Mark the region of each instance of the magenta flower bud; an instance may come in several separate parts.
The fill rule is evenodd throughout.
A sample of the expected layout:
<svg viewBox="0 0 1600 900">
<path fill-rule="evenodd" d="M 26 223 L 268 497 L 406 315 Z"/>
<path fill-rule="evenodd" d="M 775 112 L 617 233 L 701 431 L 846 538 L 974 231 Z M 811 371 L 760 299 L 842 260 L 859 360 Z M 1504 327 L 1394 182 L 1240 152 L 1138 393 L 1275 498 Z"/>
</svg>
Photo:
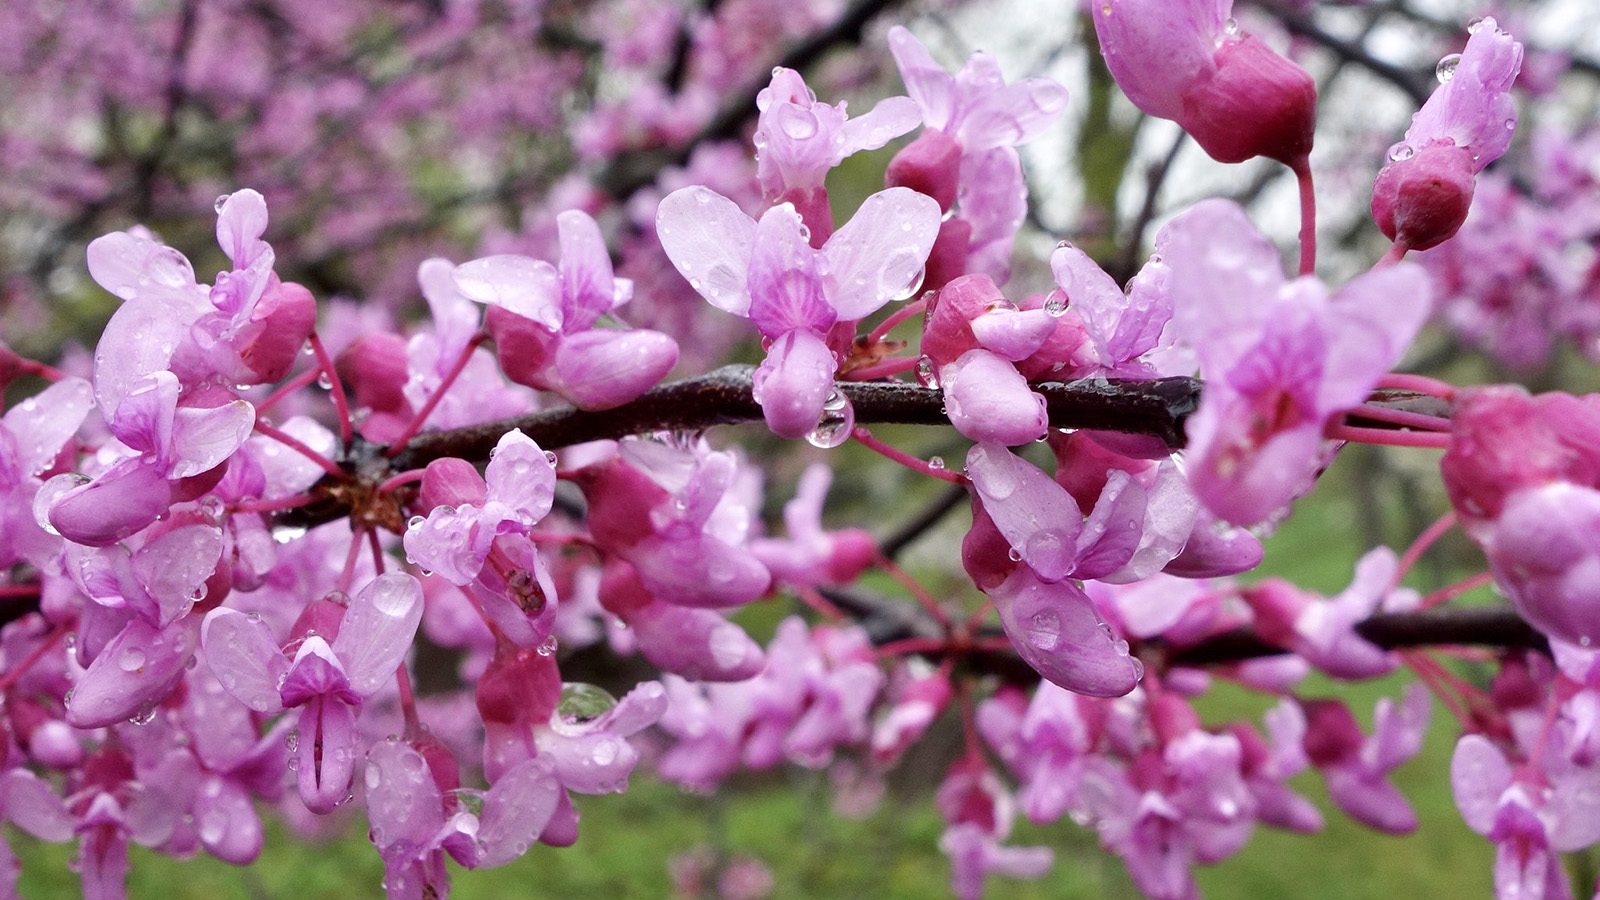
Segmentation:
<svg viewBox="0 0 1600 900">
<path fill-rule="evenodd" d="M 1232 3 L 1209 0 L 1109 0 L 1099 4 L 1094 22 L 1108 69 L 1130 100 L 1147 114 L 1179 122 L 1215 160 L 1238 163 L 1262 155 L 1293 165 L 1309 156 L 1312 146 L 1316 108 L 1316 87 L 1310 75 L 1251 35 L 1241 34 L 1230 16 Z"/>
<path fill-rule="evenodd" d="M 389 333 L 364 334 L 341 352 L 334 364 L 340 377 L 351 392 L 357 406 L 383 412 L 391 412 L 407 409 L 408 403 L 402 389 L 408 378 L 405 340 L 397 334 Z"/>
<path fill-rule="evenodd" d="M 1386 237 L 1411 249 L 1422 250 L 1431 248 L 1454 236 L 1467 217 L 1475 186 L 1474 168 L 1471 155 L 1466 149 L 1447 144 L 1429 145 L 1411 156 L 1385 167 L 1378 176 L 1373 189 L 1371 208 L 1374 219 Z"/>
<path fill-rule="evenodd" d="M 494 340 L 497 358 L 506 377 L 516 383 L 540 389 L 550 389 L 547 370 L 556 340 L 550 331 L 534 320 L 499 306 L 489 306 L 486 316 L 486 326 Z"/>
<path fill-rule="evenodd" d="M 837 364 L 832 352 L 818 334 L 809 330 L 794 330 L 776 340 L 754 376 L 753 395 L 762 408 L 767 425 L 778 436 L 791 439 L 802 438 L 819 425 L 824 405 L 834 388 L 832 377 Z"/>
<path fill-rule="evenodd" d="M 1252 35 L 1244 35 L 1238 39 L 1224 40 L 1215 55 L 1216 71 L 1199 80 L 1184 93 L 1184 114 L 1178 121 L 1216 161 L 1237 164 L 1261 155 L 1291 165 L 1308 157 L 1312 149 L 1316 118 L 1316 87 L 1307 71 L 1273 51 Z"/>
<path fill-rule="evenodd" d="M 1028 443 L 1044 436 L 1048 428 L 1048 420 L 1043 399 L 1032 391 L 1013 365 L 988 350 L 972 350 L 940 370 L 940 377 L 946 405 L 952 424 L 962 435 L 979 442 L 992 442 L 1013 446 Z"/>
<path fill-rule="evenodd" d="M 955 202 L 958 189 L 962 151 L 960 145 L 942 130 L 929 128 L 911 143 L 896 153 L 886 169 L 885 182 L 887 186 L 904 186 L 933 198 L 938 202 L 942 210 L 949 210 Z"/>
<path fill-rule="evenodd" d="M 677 363 L 679 349 L 675 340 L 660 332 L 648 330 L 617 331 L 595 329 L 564 338 L 556 349 L 555 370 L 561 385 L 561 392 L 582 409 L 593 410 L 608 409 L 633 400 L 658 383 Z"/>
<path fill-rule="evenodd" d="M 425 470 L 416 502 L 417 509 L 431 511 L 440 506 L 458 506 L 464 504 L 482 506 L 487 494 L 487 484 L 471 463 L 459 458 L 448 457 L 431 462 Z"/>
<path fill-rule="evenodd" d="M 315 299 L 309 290 L 297 283 L 285 282 L 278 285 L 255 307 L 260 332 L 239 350 L 241 360 L 259 383 L 271 383 L 282 379 L 289 373 L 302 347 L 315 328 L 317 311 Z"/>
</svg>

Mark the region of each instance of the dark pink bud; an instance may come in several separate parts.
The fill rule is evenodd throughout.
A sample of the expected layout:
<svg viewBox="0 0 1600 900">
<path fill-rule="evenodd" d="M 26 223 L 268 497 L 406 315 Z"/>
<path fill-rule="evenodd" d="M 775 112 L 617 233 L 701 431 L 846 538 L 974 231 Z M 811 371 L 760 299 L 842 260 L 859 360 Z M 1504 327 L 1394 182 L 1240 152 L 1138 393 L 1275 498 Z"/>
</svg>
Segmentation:
<svg viewBox="0 0 1600 900">
<path fill-rule="evenodd" d="M 886 187 L 904 186 L 929 196 L 939 203 L 941 210 L 948 211 L 955 201 L 958 189 L 960 164 L 962 153 L 959 144 L 942 130 L 929 128 L 924 130 L 918 138 L 898 152 L 889 163 L 885 177 Z"/>
<path fill-rule="evenodd" d="M 964 219 L 952 218 L 941 223 L 938 235 L 925 265 L 924 289 L 937 290 L 966 273 L 972 234 L 972 225 Z"/>
<path fill-rule="evenodd" d="M 480 506 L 484 503 L 487 493 L 487 485 L 483 478 L 471 464 L 462 459 L 453 457 L 433 461 L 425 469 L 416 504 L 418 510 L 426 512 L 441 506 L 458 506 L 465 504 Z"/>
<path fill-rule="evenodd" d="M 1560 480 L 1583 486 L 1600 486 L 1600 395 L 1581 398 L 1556 392 L 1533 397 L 1517 386 L 1498 386 L 1464 391 L 1454 410 L 1451 446 L 1441 461 L 1441 473 L 1454 508 L 1470 520 L 1497 519 L 1508 497 L 1519 490 Z"/>
<path fill-rule="evenodd" d="M 486 725 L 509 725 L 546 722 L 557 706 L 561 689 L 561 680 L 554 654 L 546 656 L 531 648 L 520 648 L 503 641 L 478 683 L 476 699 L 478 711 Z"/>
<path fill-rule="evenodd" d="M 1309 759 L 1319 768 L 1337 764 L 1355 757 L 1360 752 L 1364 739 L 1359 724 L 1344 702 L 1333 700 L 1309 700 L 1301 703 L 1307 722 L 1307 728 L 1302 744 Z"/>
<path fill-rule="evenodd" d="M 877 542 L 870 532 L 857 528 L 851 528 L 832 533 L 833 543 L 827 564 L 829 580 L 840 585 L 852 582 L 875 563 L 878 555 Z"/>
<path fill-rule="evenodd" d="M 1240 592 L 1240 596 L 1250 608 L 1253 615 L 1252 625 L 1257 634 L 1268 642 L 1284 648 L 1292 647 L 1299 637 L 1295 622 L 1313 600 L 1293 585 L 1279 579 L 1269 579 Z"/>
<path fill-rule="evenodd" d="M 1171 693 L 1163 692 L 1156 696 L 1150 706 L 1150 722 L 1162 743 L 1169 743 L 1199 728 L 1201 720 L 1190 705 L 1183 698 Z"/>
<path fill-rule="evenodd" d="M 485 323 L 494 341 L 497 358 L 506 377 L 516 383 L 542 390 L 555 389 L 547 375 L 554 351 L 555 335 L 532 319 L 496 306 L 487 308 Z"/>
<path fill-rule="evenodd" d="M 825 187 L 819 186 L 811 189 L 792 187 L 784 191 L 777 199 L 777 203 L 787 202 L 794 206 L 809 233 L 809 245 L 814 249 L 820 249 L 834 231 L 834 223 L 828 194 Z"/>
<path fill-rule="evenodd" d="M 1454 236 L 1467 217 L 1475 187 L 1474 163 L 1469 150 L 1450 144 L 1431 144 L 1408 158 L 1394 162 L 1380 172 L 1374 185 L 1371 206 L 1372 214 L 1381 231 L 1392 240 L 1417 250 L 1429 249 Z"/>
<path fill-rule="evenodd" d="M 241 359 L 260 383 L 275 382 L 285 377 L 293 366 L 298 353 L 315 328 L 317 310 L 315 300 L 309 290 L 296 283 L 286 282 L 278 285 L 256 308 L 262 329 L 241 351 Z"/>
<path fill-rule="evenodd" d="M 405 339 L 394 333 L 376 333 L 362 336 L 338 355 L 335 365 L 338 374 L 353 395 L 357 406 L 380 412 L 390 412 L 408 409 L 408 403 L 402 389 L 408 378 Z"/>
<path fill-rule="evenodd" d="M 307 605 L 291 628 L 291 642 L 311 636 L 319 636 L 331 644 L 337 635 L 345 614 L 349 599 L 344 593 L 335 591 L 320 598 Z"/>
<path fill-rule="evenodd" d="M 1260 155 L 1292 165 L 1308 157 L 1312 149 L 1316 115 L 1316 86 L 1308 72 L 1280 55 L 1249 34 L 1225 41 L 1215 54 L 1216 70 L 1203 76 L 1183 92 L 1183 112 L 1179 122 L 1212 157 L 1220 162 L 1239 163 Z"/>
<path fill-rule="evenodd" d="M 620 459 L 614 459 L 584 468 L 573 474 L 573 479 L 583 491 L 589 506 L 588 520 L 591 533 L 597 543 L 612 553 L 625 550 L 655 533 L 649 512 L 667 497 L 667 492 L 644 474 Z"/>
<path fill-rule="evenodd" d="M 940 365 L 953 362 L 967 352 L 979 346 L 970 323 L 995 305 L 1009 302 L 988 275 L 963 275 L 949 282 L 930 300 L 921 346 L 923 353 Z"/>
</svg>

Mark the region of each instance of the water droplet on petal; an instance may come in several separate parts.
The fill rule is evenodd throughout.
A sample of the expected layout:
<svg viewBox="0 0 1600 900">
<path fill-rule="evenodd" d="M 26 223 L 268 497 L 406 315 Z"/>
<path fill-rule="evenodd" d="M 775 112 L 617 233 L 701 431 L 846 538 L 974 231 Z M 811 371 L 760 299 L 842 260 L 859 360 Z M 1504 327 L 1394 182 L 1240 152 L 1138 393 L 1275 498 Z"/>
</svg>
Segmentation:
<svg viewBox="0 0 1600 900">
<path fill-rule="evenodd" d="M 1402 162 L 1410 159 L 1414 156 L 1416 151 L 1409 143 L 1403 141 L 1393 145 L 1388 151 L 1387 157 L 1390 162 Z"/>
<path fill-rule="evenodd" d="M 1036 613 L 1029 621 L 1026 627 L 1027 637 L 1030 643 L 1039 650 L 1047 652 L 1052 650 L 1059 644 L 1061 625 L 1058 615 L 1047 610 Z"/>
<path fill-rule="evenodd" d="M 1436 66 L 1435 73 L 1437 79 L 1440 84 L 1447 84 L 1453 79 L 1462 59 L 1462 55 L 1458 53 L 1451 53 L 1441 59 Z"/>
<path fill-rule="evenodd" d="M 831 391 L 824 403 L 822 412 L 816 425 L 806 436 L 806 440 L 815 447 L 826 449 L 838 447 L 847 441 L 854 427 L 855 421 L 853 408 L 846 396 L 836 386 Z"/>
<path fill-rule="evenodd" d="M 1068 308 L 1068 296 L 1060 290 L 1054 290 L 1047 295 L 1043 307 L 1044 311 L 1051 317 L 1059 317 L 1065 314 Z"/>
<path fill-rule="evenodd" d="M 563 685 L 556 710 L 557 714 L 566 725 L 580 725 L 600 717 L 618 705 L 616 698 L 600 687 L 582 682 L 568 682 Z"/>
<path fill-rule="evenodd" d="M 540 656 L 550 657 L 558 650 L 558 642 L 555 636 L 549 637 L 537 647 L 537 651 Z"/>
</svg>

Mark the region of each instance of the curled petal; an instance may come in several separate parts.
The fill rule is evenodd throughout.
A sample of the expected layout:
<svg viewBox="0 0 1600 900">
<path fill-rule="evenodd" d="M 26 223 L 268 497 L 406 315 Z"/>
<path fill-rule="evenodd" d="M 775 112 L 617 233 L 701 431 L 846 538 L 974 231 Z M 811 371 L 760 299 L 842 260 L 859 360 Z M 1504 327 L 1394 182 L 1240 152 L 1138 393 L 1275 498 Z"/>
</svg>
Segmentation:
<svg viewBox="0 0 1600 900">
<path fill-rule="evenodd" d="M 986 512 L 1015 552 L 1014 559 L 1019 559 L 1046 581 L 1058 581 L 1072 573 L 1077 565 L 1078 539 L 1082 523 L 1076 503 L 1069 493 L 1041 470 L 997 444 L 978 444 L 968 453 L 967 472 Z"/>
<path fill-rule="evenodd" d="M 1048 419 L 1042 397 L 1031 390 L 1026 381 L 1011 363 L 986 350 L 971 350 L 940 370 L 939 377 L 945 393 L 945 403 L 952 424 L 962 435 L 979 442 L 991 442 L 1012 446 L 1028 443 L 1042 437 L 1048 429 Z"/>
<path fill-rule="evenodd" d="M 501 437 L 493 451 L 485 472 L 489 501 L 502 503 L 519 513 L 524 524 L 532 525 L 548 514 L 552 506 L 556 479 L 554 465 L 539 446 L 519 429 L 514 429 Z"/>
<path fill-rule="evenodd" d="M 561 791 L 548 762 L 538 757 L 519 763 L 501 774 L 486 794 L 477 838 L 481 851 L 479 867 L 497 867 L 513 861 L 524 854 L 549 824 L 558 806 Z"/>
<path fill-rule="evenodd" d="M 834 387 L 833 379 L 837 364 L 833 354 L 819 334 L 808 329 L 785 333 L 773 343 L 766 358 L 755 373 L 753 394 L 761 405 L 767 425 L 775 434 L 788 439 L 802 438 L 817 426 L 823 415 L 825 403 Z"/>
<path fill-rule="evenodd" d="M 104 727 L 138 716 L 164 699 L 182 677 L 198 643 L 199 629 L 190 618 L 160 629 L 139 618 L 133 618 L 97 655 L 74 687 L 66 706 L 68 723 L 78 728 Z"/>
<path fill-rule="evenodd" d="M 580 408 L 588 410 L 608 409 L 631 401 L 659 383 L 677 363 L 679 351 L 676 341 L 661 332 L 639 329 L 627 331 L 592 330 L 565 338 L 557 345 L 555 365 L 561 392 Z"/>
</svg>

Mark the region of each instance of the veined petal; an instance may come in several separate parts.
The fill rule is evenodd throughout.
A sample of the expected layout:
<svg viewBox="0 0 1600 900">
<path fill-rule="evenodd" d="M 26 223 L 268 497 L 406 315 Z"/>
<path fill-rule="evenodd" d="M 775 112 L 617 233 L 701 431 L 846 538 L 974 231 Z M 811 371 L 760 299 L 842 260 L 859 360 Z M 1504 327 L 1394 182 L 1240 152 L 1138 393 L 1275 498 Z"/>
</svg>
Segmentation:
<svg viewBox="0 0 1600 900">
<path fill-rule="evenodd" d="M 265 622 L 234 609 L 223 607 L 206 614 L 201 630 L 201 642 L 207 663 L 223 689 L 255 712 L 269 715 L 283 709 L 278 688 L 289 669 L 289 663 Z"/>
<path fill-rule="evenodd" d="M 423 613 L 423 595 L 420 583 L 409 574 L 390 572 L 379 576 L 366 586 L 351 602 L 332 646 L 335 654 L 343 664 L 352 689 L 363 697 L 371 695 L 392 678 L 410 648 Z"/>
<path fill-rule="evenodd" d="M 255 411 L 251 404 L 243 400 L 236 400 L 218 407 L 206 409 L 184 407 L 177 409 L 173 426 L 171 479 L 183 478 L 209 471 L 232 456 L 250 435 L 255 423 Z"/>
<path fill-rule="evenodd" d="M 501 774 L 486 794 L 477 839 L 482 851 L 478 866 L 491 868 L 509 863 L 524 855 L 549 823 L 558 805 L 560 788 L 548 762 L 539 757 L 519 763 Z"/>
<path fill-rule="evenodd" d="M 566 332 L 576 332 L 587 328 L 600 316 L 610 311 L 617 303 L 617 290 L 611 258 L 594 218 L 579 210 L 568 210 L 557 215 L 558 237 L 561 257 L 558 271 L 561 279 L 562 299 L 566 317 L 563 327 Z"/>
<path fill-rule="evenodd" d="M 470 300 L 501 308 L 535 322 L 547 331 L 554 332 L 561 330 L 564 319 L 561 298 L 560 278 L 555 268 L 546 262 L 523 256 L 502 254 L 471 261 L 455 268 L 454 279 L 457 289 Z"/>
<path fill-rule="evenodd" d="M 967 471 L 987 513 L 1020 559 L 1043 579 L 1056 582 L 1072 573 L 1077 563 L 1077 539 L 1083 523 L 1076 502 L 1066 490 L 1042 471 L 998 444 L 980 443 L 972 448 L 967 457 Z"/>
<path fill-rule="evenodd" d="M 67 705 L 67 722 L 77 728 L 104 727 L 134 717 L 163 700 L 182 676 L 198 642 L 199 629 L 192 619 L 179 621 L 161 630 L 136 616 L 101 650 L 74 687 Z"/>
<path fill-rule="evenodd" d="M 1046 679 L 1070 691 L 1100 697 L 1121 696 L 1134 689 L 1142 675 L 1142 665 L 1128 654 L 1126 643 L 1116 639 L 1095 612 L 1092 601 L 1071 581 L 1044 583 L 1027 567 L 1020 567 L 1005 583 L 987 592 L 994 601 L 1004 629 L 1023 659 Z"/>
<path fill-rule="evenodd" d="M 896 187 L 873 194 L 864 201 L 852 218 L 829 238 L 821 251 L 827 261 L 827 299 L 841 320 L 857 320 L 873 312 L 892 299 L 908 296 L 915 289 L 939 231 L 941 212 L 937 201 L 910 188 Z"/>
<path fill-rule="evenodd" d="M 554 465 L 539 446 L 519 429 L 514 429 L 501 437 L 493 451 L 485 472 L 488 500 L 502 503 L 517 511 L 526 525 L 531 525 L 546 516 L 551 509 L 556 479 Z"/>
<path fill-rule="evenodd" d="M 745 316 L 751 304 L 748 281 L 757 224 L 732 201 L 701 185 L 676 190 L 661 201 L 656 216 L 657 235 L 666 254 L 690 285 L 715 307 L 736 315 Z"/>
</svg>

